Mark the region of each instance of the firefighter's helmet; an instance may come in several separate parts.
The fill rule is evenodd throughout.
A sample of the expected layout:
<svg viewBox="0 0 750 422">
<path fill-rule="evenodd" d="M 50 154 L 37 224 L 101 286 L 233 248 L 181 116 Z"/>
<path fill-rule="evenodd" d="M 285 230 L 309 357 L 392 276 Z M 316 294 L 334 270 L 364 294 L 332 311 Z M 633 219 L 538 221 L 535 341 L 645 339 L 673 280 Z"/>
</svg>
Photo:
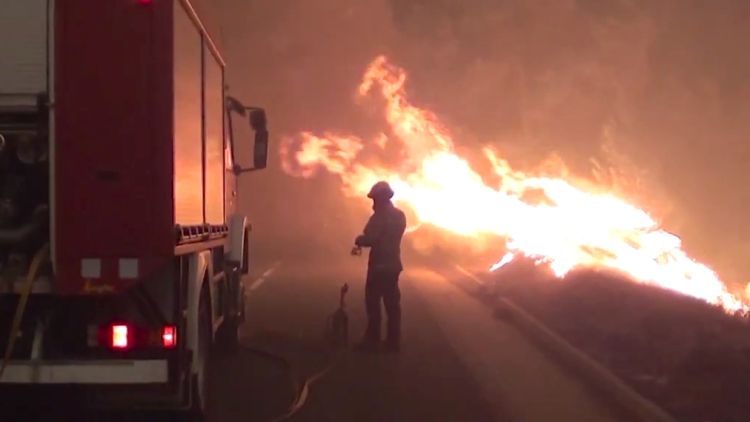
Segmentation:
<svg viewBox="0 0 750 422">
<path fill-rule="evenodd" d="M 367 196 L 372 199 L 390 199 L 394 196 L 394 192 L 388 183 L 384 181 L 379 181 L 373 185 L 370 191 Z"/>
</svg>

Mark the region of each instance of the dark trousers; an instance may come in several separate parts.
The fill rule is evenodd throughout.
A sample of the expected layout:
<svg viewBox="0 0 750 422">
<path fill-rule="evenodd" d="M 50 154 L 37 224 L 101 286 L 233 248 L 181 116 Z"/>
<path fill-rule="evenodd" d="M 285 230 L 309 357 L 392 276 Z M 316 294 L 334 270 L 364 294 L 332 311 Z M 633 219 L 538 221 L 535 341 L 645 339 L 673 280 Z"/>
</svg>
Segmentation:
<svg viewBox="0 0 750 422">
<path fill-rule="evenodd" d="M 370 270 L 367 275 L 367 279 L 365 289 L 365 298 L 368 321 L 367 329 L 365 335 L 365 340 L 369 342 L 379 342 L 381 338 L 381 299 L 384 305 L 388 319 L 387 326 L 387 342 L 394 344 L 399 344 L 400 340 L 401 319 L 400 296 L 400 291 L 398 285 L 400 271 L 376 271 Z"/>
</svg>

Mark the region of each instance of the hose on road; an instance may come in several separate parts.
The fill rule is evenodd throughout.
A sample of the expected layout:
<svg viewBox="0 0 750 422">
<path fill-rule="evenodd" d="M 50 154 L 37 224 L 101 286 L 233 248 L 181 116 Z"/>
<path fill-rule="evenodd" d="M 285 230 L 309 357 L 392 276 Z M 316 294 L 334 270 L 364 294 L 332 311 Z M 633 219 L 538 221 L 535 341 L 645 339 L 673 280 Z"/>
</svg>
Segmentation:
<svg viewBox="0 0 750 422">
<path fill-rule="evenodd" d="M 1 379 L 14 350 L 16 340 L 18 335 L 28 299 L 31 293 L 33 284 L 40 267 L 48 256 L 50 249 L 49 244 L 45 244 L 34 256 L 29 268 L 23 287 L 14 315 L 9 332 L 9 335 L 2 363 L 0 366 L 0 379 Z"/>
<path fill-rule="evenodd" d="M 264 357 L 264 358 L 278 362 L 286 368 L 297 390 L 295 398 L 287 410 L 282 414 L 270 420 L 269 422 L 279 422 L 287 420 L 296 414 L 303 408 L 306 403 L 310 393 L 312 385 L 318 381 L 334 368 L 343 352 L 336 353 L 328 364 L 312 375 L 299 380 L 294 377 L 294 371 L 291 364 L 288 359 L 280 355 L 264 350 L 245 346 L 241 347 L 246 351 Z"/>
</svg>

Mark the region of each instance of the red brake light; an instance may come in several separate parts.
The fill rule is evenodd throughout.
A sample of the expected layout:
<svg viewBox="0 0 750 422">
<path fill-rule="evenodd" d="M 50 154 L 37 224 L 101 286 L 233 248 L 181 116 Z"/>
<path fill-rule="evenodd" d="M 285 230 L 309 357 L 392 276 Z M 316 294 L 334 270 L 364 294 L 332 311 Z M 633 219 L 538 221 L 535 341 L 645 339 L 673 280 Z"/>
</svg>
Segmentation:
<svg viewBox="0 0 750 422">
<path fill-rule="evenodd" d="M 162 330 L 162 344 L 165 349 L 171 349 L 177 346 L 177 330 L 175 326 L 165 326 Z"/>
<path fill-rule="evenodd" d="M 122 324 L 116 324 L 111 326 L 111 340 L 110 345 L 113 349 L 117 349 L 121 350 L 126 349 L 130 346 L 129 337 L 129 326 Z"/>
</svg>

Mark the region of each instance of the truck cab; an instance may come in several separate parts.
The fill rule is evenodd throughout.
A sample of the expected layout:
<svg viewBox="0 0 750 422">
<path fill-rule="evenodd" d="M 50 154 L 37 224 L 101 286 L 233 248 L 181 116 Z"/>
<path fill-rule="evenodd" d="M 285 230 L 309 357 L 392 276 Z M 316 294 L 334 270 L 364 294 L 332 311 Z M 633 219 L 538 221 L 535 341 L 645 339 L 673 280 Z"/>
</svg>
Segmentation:
<svg viewBox="0 0 750 422">
<path fill-rule="evenodd" d="M 224 76 L 226 61 L 190 0 L 7 0 L 0 16 L 0 354 L 0 388 L 79 385 L 92 406 L 189 410 L 200 415 L 205 409 L 206 363 L 211 352 L 231 350 L 237 343 L 239 325 L 244 321 L 244 289 L 241 277 L 249 271 L 248 249 L 251 225 L 237 207 L 237 177 L 267 167 L 268 135 L 265 110 L 246 106 L 228 93 Z M 253 149 L 253 163 L 238 162 L 240 148 Z M 239 137 L 240 129 L 252 129 L 254 136 Z"/>
</svg>

